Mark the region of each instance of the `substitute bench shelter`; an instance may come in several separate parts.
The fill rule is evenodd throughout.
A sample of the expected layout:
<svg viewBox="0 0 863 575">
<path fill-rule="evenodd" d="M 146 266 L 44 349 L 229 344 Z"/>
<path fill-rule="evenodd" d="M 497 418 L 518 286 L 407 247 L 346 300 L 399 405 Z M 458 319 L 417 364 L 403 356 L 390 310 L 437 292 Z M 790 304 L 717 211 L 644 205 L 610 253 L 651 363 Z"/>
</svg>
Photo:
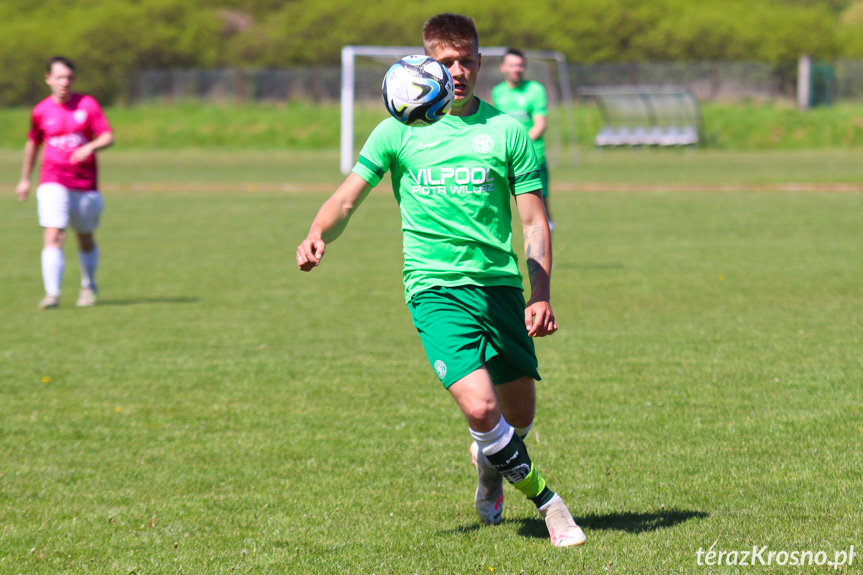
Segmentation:
<svg viewBox="0 0 863 575">
<path fill-rule="evenodd" d="M 594 100 L 599 108 L 603 118 L 603 125 L 593 140 L 596 147 L 647 146 L 668 147 L 694 146 L 699 142 L 701 130 L 701 119 L 697 100 L 689 90 L 675 86 L 640 86 L 596 86 L 582 89 L 578 92 L 582 98 Z"/>
</svg>

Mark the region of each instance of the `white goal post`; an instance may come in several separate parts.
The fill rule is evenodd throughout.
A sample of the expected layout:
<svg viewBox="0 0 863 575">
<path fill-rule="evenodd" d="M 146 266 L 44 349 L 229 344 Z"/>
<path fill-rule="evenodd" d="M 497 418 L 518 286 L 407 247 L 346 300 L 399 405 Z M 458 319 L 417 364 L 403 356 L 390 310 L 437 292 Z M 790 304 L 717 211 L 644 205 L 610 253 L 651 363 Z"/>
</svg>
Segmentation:
<svg viewBox="0 0 863 575">
<path fill-rule="evenodd" d="M 344 174 L 348 174 L 354 165 L 354 109 L 356 97 L 356 58 L 360 56 L 387 59 L 391 58 L 393 62 L 407 55 L 425 53 L 422 47 L 349 46 L 342 47 L 341 94 L 340 170 Z M 565 56 L 561 52 L 551 51 L 527 50 L 523 52 L 528 60 L 540 60 L 553 61 L 557 70 L 556 78 L 560 92 L 560 103 L 563 110 L 563 121 L 562 132 L 565 147 L 569 149 L 569 160 L 574 166 L 577 162 L 577 151 L 573 103 L 567 63 Z M 500 47 L 482 48 L 481 53 L 486 56 L 501 57 L 506 53 L 507 48 Z"/>
</svg>

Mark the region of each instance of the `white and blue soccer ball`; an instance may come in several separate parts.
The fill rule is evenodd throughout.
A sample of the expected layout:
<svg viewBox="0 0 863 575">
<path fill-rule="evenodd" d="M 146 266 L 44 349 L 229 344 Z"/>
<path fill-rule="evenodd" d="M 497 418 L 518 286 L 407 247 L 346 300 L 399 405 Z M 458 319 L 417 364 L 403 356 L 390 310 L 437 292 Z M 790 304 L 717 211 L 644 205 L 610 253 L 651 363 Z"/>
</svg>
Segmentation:
<svg viewBox="0 0 863 575">
<path fill-rule="evenodd" d="M 454 97 L 454 83 L 449 71 L 439 61 L 424 55 L 411 55 L 403 58 L 394 64 L 385 75 L 382 86 L 382 94 L 385 105 L 390 114 L 399 121 L 409 126 L 425 126 L 433 124 L 443 118 L 451 109 Z"/>
</svg>

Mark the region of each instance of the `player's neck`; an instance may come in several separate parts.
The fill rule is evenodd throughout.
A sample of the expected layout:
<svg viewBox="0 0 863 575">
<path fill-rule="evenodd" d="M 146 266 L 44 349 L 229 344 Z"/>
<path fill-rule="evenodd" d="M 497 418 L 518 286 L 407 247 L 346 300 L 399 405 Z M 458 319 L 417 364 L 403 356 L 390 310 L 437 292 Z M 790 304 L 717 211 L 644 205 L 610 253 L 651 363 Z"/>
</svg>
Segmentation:
<svg viewBox="0 0 863 575">
<path fill-rule="evenodd" d="M 72 96 L 71 91 L 64 97 L 62 97 L 52 94 L 51 98 L 54 103 L 58 105 L 63 105 L 67 103 L 71 100 Z"/>
<path fill-rule="evenodd" d="M 510 89 L 515 89 L 521 86 L 524 82 L 524 80 L 522 80 L 515 82 L 509 80 L 505 80 Z"/>
<path fill-rule="evenodd" d="M 462 106 L 458 108 L 454 106 L 452 110 L 450 111 L 450 115 L 458 117 L 465 117 L 470 116 L 474 114 L 478 111 L 479 105 L 479 99 L 473 95 L 471 99 Z"/>
</svg>

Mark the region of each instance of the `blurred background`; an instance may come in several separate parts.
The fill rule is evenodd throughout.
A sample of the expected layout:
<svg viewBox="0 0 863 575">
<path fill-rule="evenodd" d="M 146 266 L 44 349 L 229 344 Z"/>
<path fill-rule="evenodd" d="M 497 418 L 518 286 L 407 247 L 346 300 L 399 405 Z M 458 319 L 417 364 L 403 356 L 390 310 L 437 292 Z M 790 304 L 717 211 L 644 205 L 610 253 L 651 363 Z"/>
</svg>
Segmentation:
<svg viewBox="0 0 863 575">
<path fill-rule="evenodd" d="M 0 3 L 0 106 L 30 105 L 45 95 L 40 74 L 47 56 L 56 53 L 69 54 L 81 67 L 78 88 L 109 104 L 131 103 L 159 96 L 173 95 L 169 71 L 208 70 L 185 94 L 202 97 L 339 99 L 337 73 L 342 45 L 416 46 L 422 22 L 436 11 L 464 11 L 477 20 L 483 46 L 512 46 L 563 52 L 570 66 L 573 87 L 594 84 L 672 83 L 696 86 L 698 98 L 794 98 L 800 55 L 832 64 L 835 98 L 863 97 L 863 1 L 859 0 L 598 0 L 478 1 L 468 5 L 439 2 L 415 3 L 381 0 L 372 9 L 362 3 L 333 0 L 20 0 Z M 258 73 L 269 71 L 253 83 L 242 77 L 242 71 Z M 230 86 L 217 80 L 220 76 L 234 80 Z"/>
<path fill-rule="evenodd" d="M 547 137 L 553 165 L 573 156 L 572 142 L 585 149 L 607 145 L 640 145 L 652 127 L 681 124 L 701 146 L 727 150 L 802 149 L 863 146 L 863 0 L 540 0 L 528 3 L 512 0 L 480 0 L 467 6 L 443 1 L 416 3 L 381 0 L 374 6 L 340 0 L 20 0 L 0 3 L 0 150 L 21 147 L 29 108 L 48 94 L 43 78 L 45 60 L 53 54 L 67 55 L 78 64 L 77 90 L 94 95 L 110 112 L 125 148 L 181 149 L 198 147 L 336 149 L 339 144 L 338 105 L 341 95 L 341 55 L 344 45 L 417 46 L 423 21 L 438 11 L 462 11 L 476 19 L 483 45 L 557 54 L 561 60 L 530 59 L 528 76 L 544 83 L 549 91 L 551 124 Z M 379 83 L 392 58 L 356 58 L 354 135 L 357 147 L 382 115 Z M 478 91 L 483 98 L 500 78 L 495 58 L 486 59 Z M 291 119 L 264 119 L 275 105 L 307 130 L 272 125 Z M 234 107 L 235 115 L 207 114 L 203 104 Z M 624 91 L 623 97 L 601 99 L 608 87 Z M 665 99 L 655 97 L 657 86 L 676 95 Z M 816 108 L 832 108 L 832 112 L 798 114 Z"/>
</svg>

